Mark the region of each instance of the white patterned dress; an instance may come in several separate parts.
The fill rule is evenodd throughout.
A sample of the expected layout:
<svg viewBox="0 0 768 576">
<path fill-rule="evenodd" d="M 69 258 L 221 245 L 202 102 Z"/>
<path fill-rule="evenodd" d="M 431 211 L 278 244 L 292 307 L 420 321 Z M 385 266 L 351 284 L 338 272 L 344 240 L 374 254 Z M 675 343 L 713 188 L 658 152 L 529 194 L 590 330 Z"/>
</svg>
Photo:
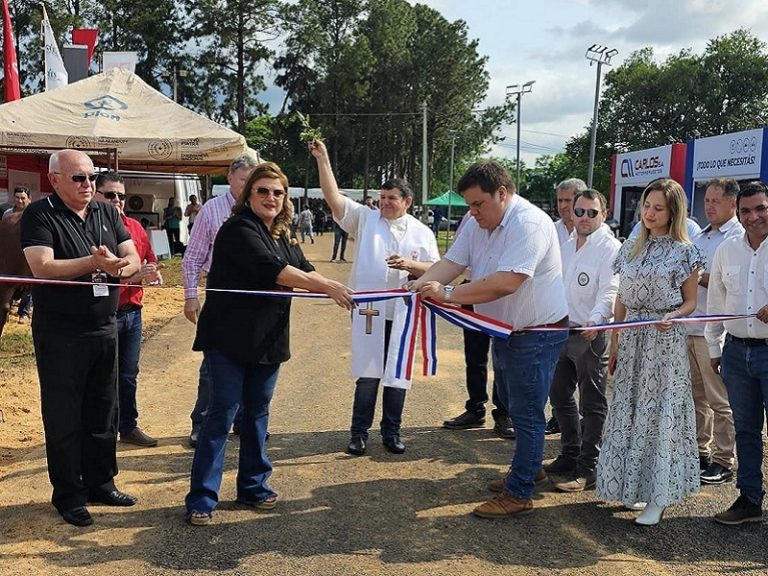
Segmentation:
<svg viewBox="0 0 768 576">
<path fill-rule="evenodd" d="M 672 329 L 663 333 L 653 326 L 624 329 L 620 336 L 614 393 L 607 418 L 597 468 L 596 495 L 602 500 L 619 501 L 627 505 L 648 501 L 664 508 L 699 490 L 699 464 L 685 327 L 674 323 Z M 627 260 L 635 240 L 629 239 L 621 248 L 614 265 L 620 276 L 618 297 L 627 309 L 626 319 L 657 319 L 680 306 L 683 302 L 681 287 L 693 270 L 704 265 L 704 256 L 696 246 L 676 241 L 668 236 L 648 238 L 646 247 L 631 261 Z"/>
</svg>

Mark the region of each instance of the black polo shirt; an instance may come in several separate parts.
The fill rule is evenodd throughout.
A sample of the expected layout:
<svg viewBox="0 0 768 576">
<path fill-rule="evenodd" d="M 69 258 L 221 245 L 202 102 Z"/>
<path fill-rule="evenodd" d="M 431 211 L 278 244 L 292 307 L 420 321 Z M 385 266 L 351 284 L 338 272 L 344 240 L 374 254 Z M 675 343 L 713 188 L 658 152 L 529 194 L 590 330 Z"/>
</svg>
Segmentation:
<svg viewBox="0 0 768 576">
<path fill-rule="evenodd" d="M 21 247 L 42 246 L 52 248 L 56 260 L 72 259 L 90 255 L 90 246 L 105 245 L 112 253 L 117 254 L 119 244 L 131 239 L 113 205 L 92 201 L 86 210 L 85 221 L 67 207 L 55 193 L 29 205 L 24 212 L 21 222 Z M 38 327 L 58 329 L 71 333 L 98 334 L 112 329 L 119 296 L 119 287 L 110 287 L 108 297 L 94 297 L 92 286 L 72 286 L 34 285 L 32 291 L 34 306 L 33 323 Z M 90 273 L 73 280 L 92 282 Z M 116 278 L 107 278 L 111 282 L 118 282 Z"/>
</svg>

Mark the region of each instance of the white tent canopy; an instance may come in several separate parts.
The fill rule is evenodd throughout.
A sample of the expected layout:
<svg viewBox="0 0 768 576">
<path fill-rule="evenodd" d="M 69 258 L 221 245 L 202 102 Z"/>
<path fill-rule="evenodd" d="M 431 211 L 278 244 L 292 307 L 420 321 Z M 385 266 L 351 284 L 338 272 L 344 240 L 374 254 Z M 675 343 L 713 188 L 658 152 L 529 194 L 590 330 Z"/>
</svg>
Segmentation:
<svg viewBox="0 0 768 576">
<path fill-rule="evenodd" d="M 0 106 L 0 144 L 13 147 L 76 148 L 114 148 L 118 149 L 119 169 L 127 170 L 202 173 L 224 173 L 234 158 L 245 153 L 257 154 L 248 148 L 243 136 L 179 105 L 151 87 L 133 73 L 116 67 L 111 70 L 54 90 L 37 94 Z"/>
</svg>

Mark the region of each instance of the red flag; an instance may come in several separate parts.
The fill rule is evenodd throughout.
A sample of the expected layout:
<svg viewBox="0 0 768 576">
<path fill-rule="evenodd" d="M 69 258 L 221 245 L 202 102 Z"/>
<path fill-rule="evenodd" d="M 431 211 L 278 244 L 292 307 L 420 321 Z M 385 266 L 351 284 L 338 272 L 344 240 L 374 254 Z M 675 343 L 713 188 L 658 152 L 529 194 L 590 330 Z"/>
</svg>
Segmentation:
<svg viewBox="0 0 768 576">
<path fill-rule="evenodd" d="M 98 29 L 73 29 L 72 36 L 73 44 L 78 45 L 85 45 L 88 47 L 87 64 L 90 66 L 97 41 L 98 33 Z"/>
<path fill-rule="evenodd" d="M 3 45 L 4 67 L 4 94 L 6 102 L 17 100 L 21 98 L 16 54 L 11 21 L 8 4 L 8 0 L 2 0 L 3 4 Z"/>
</svg>

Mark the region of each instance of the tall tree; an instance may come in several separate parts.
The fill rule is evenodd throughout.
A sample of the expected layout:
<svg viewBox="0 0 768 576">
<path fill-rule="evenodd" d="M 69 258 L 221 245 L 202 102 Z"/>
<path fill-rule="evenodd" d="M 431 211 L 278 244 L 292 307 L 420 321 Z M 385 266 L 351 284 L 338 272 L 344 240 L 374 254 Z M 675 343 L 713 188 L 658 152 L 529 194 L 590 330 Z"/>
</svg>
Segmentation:
<svg viewBox="0 0 768 576">
<path fill-rule="evenodd" d="M 194 91 L 185 91 L 184 97 L 194 107 L 217 121 L 233 125 L 240 133 L 244 133 L 248 119 L 267 111 L 265 107 L 256 96 L 265 89 L 264 74 L 257 71 L 273 53 L 267 44 L 277 38 L 279 31 L 279 2 L 275 0 L 184 0 L 196 48 L 187 47 L 192 57 L 188 84 Z"/>
</svg>

